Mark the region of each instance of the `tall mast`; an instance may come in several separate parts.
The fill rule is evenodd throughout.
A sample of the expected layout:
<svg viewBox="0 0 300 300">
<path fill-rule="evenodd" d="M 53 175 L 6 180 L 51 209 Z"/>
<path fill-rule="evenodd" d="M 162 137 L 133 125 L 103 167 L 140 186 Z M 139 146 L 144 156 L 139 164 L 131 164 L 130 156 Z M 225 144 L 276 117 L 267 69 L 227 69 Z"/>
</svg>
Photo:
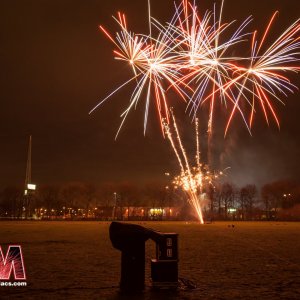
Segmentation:
<svg viewBox="0 0 300 300">
<path fill-rule="evenodd" d="M 27 163 L 26 170 L 25 185 L 25 189 L 27 189 L 27 185 L 31 183 L 31 163 L 32 147 L 32 137 L 30 134 L 29 141 L 28 152 Z"/>
</svg>

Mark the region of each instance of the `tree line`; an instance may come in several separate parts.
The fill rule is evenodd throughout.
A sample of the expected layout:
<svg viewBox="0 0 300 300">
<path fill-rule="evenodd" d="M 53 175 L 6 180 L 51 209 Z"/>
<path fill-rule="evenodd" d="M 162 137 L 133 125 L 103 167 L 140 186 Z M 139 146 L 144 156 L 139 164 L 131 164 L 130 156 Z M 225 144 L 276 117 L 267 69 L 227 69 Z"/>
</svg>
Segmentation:
<svg viewBox="0 0 300 300">
<path fill-rule="evenodd" d="M 130 218 L 130 207 L 167 208 L 177 208 L 176 219 L 190 219 L 194 218 L 193 212 L 188 202 L 187 196 L 184 191 L 173 186 L 167 186 L 161 182 L 152 182 L 140 187 L 131 182 L 123 182 L 119 183 L 107 182 L 98 185 L 80 182 L 74 182 L 61 185 L 45 185 L 38 187 L 36 192 L 24 195 L 24 189 L 12 186 L 4 188 L 0 194 L 0 218 L 30 218 L 34 216 L 40 218 L 68 217 L 73 218 L 94 218 L 99 217 L 99 209 L 117 207 L 121 213 L 120 218 L 123 218 L 122 212 L 127 209 L 127 217 Z M 202 200 L 205 220 L 270 220 L 281 219 L 300 220 L 300 184 L 289 180 L 281 180 L 266 184 L 259 190 L 254 184 L 248 184 L 240 188 L 229 182 L 224 182 L 214 186 L 209 186 L 204 190 L 205 194 Z"/>
</svg>

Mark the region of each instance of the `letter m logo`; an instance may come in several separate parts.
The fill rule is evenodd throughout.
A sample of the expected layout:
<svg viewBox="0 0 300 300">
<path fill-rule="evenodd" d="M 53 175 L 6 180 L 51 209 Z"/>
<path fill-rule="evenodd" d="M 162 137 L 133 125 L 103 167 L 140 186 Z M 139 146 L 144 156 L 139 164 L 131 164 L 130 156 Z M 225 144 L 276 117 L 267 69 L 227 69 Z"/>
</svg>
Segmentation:
<svg viewBox="0 0 300 300">
<path fill-rule="evenodd" d="M 14 279 L 17 280 L 26 280 L 25 270 L 24 265 L 22 253 L 21 246 L 15 245 L 10 245 L 6 254 L 5 259 L 4 257 L 1 246 L 0 247 L 0 280 L 9 280 L 11 276 L 12 270 L 14 273 Z"/>
</svg>

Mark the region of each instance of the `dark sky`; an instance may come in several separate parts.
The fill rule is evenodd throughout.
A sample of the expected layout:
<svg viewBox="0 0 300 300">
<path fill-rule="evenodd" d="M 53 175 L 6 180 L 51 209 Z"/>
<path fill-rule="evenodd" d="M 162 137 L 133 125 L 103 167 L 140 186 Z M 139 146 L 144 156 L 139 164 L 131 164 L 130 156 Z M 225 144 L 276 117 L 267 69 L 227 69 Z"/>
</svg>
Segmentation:
<svg viewBox="0 0 300 300">
<path fill-rule="evenodd" d="M 29 134 L 33 134 L 33 181 L 39 184 L 84 181 L 98 182 L 113 180 L 130 180 L 140 182 L 162 178 L 166 171 L 177 172 L 177 163 L 167 141 L 162 138 L 154 110 L 151 111 L 146 137 L 143 136 L 143 100 L 136 112 L 131 113 L 117 141 L 113 140 L 121 120 L 119 116 L 129 100 L 129 90 L 125 89 L 89 117 L 88 111 L 102 98 L 131 75 L 127 66 L 114 60 L 112 54 L 113 47 L 98 29 L 98 25 L 102 24 L 113 32 L 116 27 L 111 16 L 120 10 L 125 12 L 134 31 L 144 33 L 147 29 L 147 0 L 0 0 L 0 64 L 1 68 L 0 93 L 1 104 L 0 115 L 0 187 L 10 184 L 20 184 L 24 182 L 28 141 Z M 235 123 L 226 140 L 216 138 L 216 145 L 223 145 L 217 155 L 223 167 L 232 166 L 228 176 L 237 184 L 252 183 L 262 184 L 267 181 L 290 177 L 299 179 L 300 159 L 299 121 L 300 103 L 300 96 L 298 92 L 285 100 L 286 106 L 278 106 L 282 126 L 280 132 L 273 124 L 269 128 L 263 122 L 257 121 L 252 138 L 248 135 L 241 122 Z M 241 21 L 249 15 L 253 15 L 255 26 L 250 28 L 262 28 L 276 9 L 281 10 L 273 31 L 279 33 L 288 25 L 300 16 L 300 0 L 258 0 L 252 1 L 226 0 L 225 4 L 224 19 L 236 19 Z M 166 22 L 172 14 L 174 1 L 164 0 L 152 0 L 152 16 Z M 198 1 L 203 10 L 212 7 L 213 1 Z M 190 126 L 188 117 L 182 116 L 181 127 Z M 294 76 L 295 84 L 300 86 L 300 76 Z"/>
</svg>

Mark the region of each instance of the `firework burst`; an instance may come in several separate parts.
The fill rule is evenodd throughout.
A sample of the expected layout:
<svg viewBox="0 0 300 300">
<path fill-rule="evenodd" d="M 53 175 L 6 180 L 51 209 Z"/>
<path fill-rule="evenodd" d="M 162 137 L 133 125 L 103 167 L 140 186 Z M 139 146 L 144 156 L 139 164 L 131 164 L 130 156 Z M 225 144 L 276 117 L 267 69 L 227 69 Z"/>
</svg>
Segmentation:
<svg viewBox="0 0 300 300">
<path fill-rule="evenodd" d="M 296 21 L 286 30 L 268 47 L 266 42 L 277 12 L 272 17 L 260 40 L 257 31 L 251 33 L 245 32 L 252 18 L 248 18 L 234 29 L 235 21 L 229 22 L 223 22 L 223 0 L 218 11 L 215 4 L 213 9 L 201 16 L 196 5 L 186 0 L 182 0 L 179 5 L 175 5 L 175 12 L 170 22 L 162 24 L 150 15 L 150 1 L 148 0 L 149 12 L 149 34 L 137 34 L 130 31 L 124 14 L 118 13 L 116 20 L 121 30 L 113 36 L 101 25 L 100 29 L 115 47 L 114 54 L 115 59 L 126 63 L 132 70 L 132 77 L 115 89 L 92 109 L 92 112 L 121 89 L 128 85 L 133 85 L 128 105 L 121 115 L 122 121 L 117 136 L 130 111 L 136 107 L 143 97 L 145 99 L 144 122 L 144 134 L 146 130 L 151 102 L 155 106 L 163 133 L 168 139 L 177 158 L 181 171 L 180 175 L 175 179 L 175 183 L 188 193 L 190 201 L 198 215 L 200 222 L 203 223 L 200 196 L 203 192 L 203 187 L 207 184 L 212 184 L 219 174 L 213 174 L 209 171 L 212 140 L 213 124 L 217 100 L 224 105 L 229 114 L 225 130 L 225 136 L 235 115 L 240 115 L 250 134 L 253 123 L 255 113 L 260 106 L 268 125 L 271 116 L 279 127 L 280 123 L 273 104 L 274 99 L 282 103 L 281 96 L 285 96 L 297 88 L 287 76 L 287 72 L 299 72 L 300 26 L 300 20 Z M 169 89 L 175 91 L 177 95 L 187 103 L 186 107 L 196 124 L 196 167 L 191 167 L 187 154 L 183 146 L 174 115 L 170 109 L 168 94 Z M 208 106 L 207 126 L 208 166 L 204 165 L 200 157 L 198 126 L 198 116 L 204 113 L 198 109 L 203 106 Z M 249 57 L 232 56 L 237 45 L 251 41 Z"/>
<path fill-rule="evenodd" d="M 249 120 L 249 128 L 252 128 L 256 106 L 255 104 L 257 101 L 264 114 L 267 124 L 269 124 L 269 115 L 271 115 L 280 129 L 280 122 L 272 103 L 272 98 L 284 104 L 279 95 L 282 95 L 286 97 L 288 92 L 292 92 L 297 88 L 286 75 L 287 72 L 298 72 L 300 68 L 296 63 L 299 62 L 299 55 L 300 39 L 299 35 L 300 29 L 300 19 L 295 22 L 276 39 L 274 43 L 267 47 L 264 45 L 271 27 L 278 12 L 275 12 L 272 17 L 260 41 L 257 38 L 258 34 L 256 30 L 253 34 L 251 46 L 251 55 L 249 59 L 249 65 L 246 67 L 237 67 L 235 72 L 239 75 L 233 79 L 238 89 L 238 96 L 225 130 L 225 135 L 230 125 L 231 121 L 239 102 L 242 101 L 250 104 L 251 110 Z M 265 46 L 267 48 L 262 54 L 261 51 Z"/>
<path fill-rule="evenodd" d="M 150 102 L 154 99 L 161 125 L 163 117 L 169 120 L 169 107 L 166 95 L 166 91 L 171 88 L 177 92 L 184 100 L 188 97 L 185 90 L 179 86 L 181 75 L 176 66 L 177 57 L 170 32 L 170 27 L 165 28 L 157 21 L 153 19 L 153 26 L 158 29 L 158 33 L 157 37 L 147 36 L 130 32 L 127 27 L 126 19 L 124 14 L 119 13 L 118 18 L 114 18 L 121 28 L 121 32 L 117 33 L 115 38 L 102 26 L 99 27 L 109 39 L 117 48 L 114 52 L 115 59 L 123 61 L 127 63 L 131 66 L 134 76 L 117 88 L 94 107 L 90 112 L 91 113 L 112 96 L 122 88 L 132 82 L 135 82 L 135 86 L 131 95 L 129 105 L 121 115 L 123 119 L 120 127 L 117 133 L 117 136 L 128 114 L 138 103 L 145 91 L 146 99 L 144 117 L 144 132 L 145 134 L 148 117 Z M 188 90 L 190 88 L 185 85 Z"/>
</svg>

